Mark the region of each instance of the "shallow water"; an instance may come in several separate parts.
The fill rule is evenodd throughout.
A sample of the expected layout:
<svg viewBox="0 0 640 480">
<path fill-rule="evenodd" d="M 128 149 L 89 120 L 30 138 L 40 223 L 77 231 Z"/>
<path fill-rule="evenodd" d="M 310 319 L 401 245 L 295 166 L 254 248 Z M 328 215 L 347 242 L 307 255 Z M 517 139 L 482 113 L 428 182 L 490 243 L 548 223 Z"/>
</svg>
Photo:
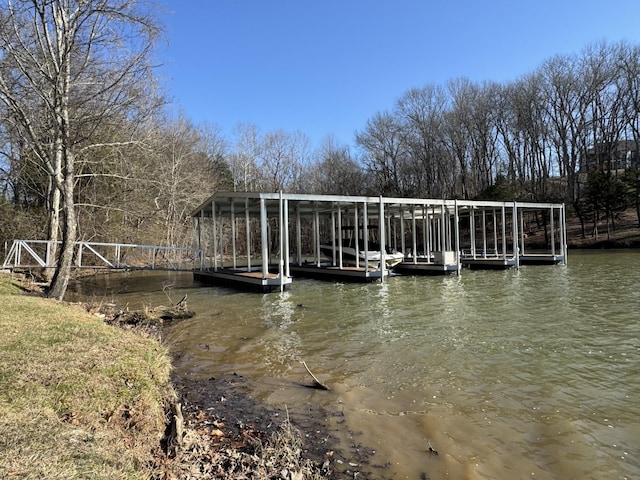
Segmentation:
<svg viewBox="0 0 640 480">
<path fill-rule="evenodd" d="M 138 308 L 142 304 L 168 303 L 160 287 L 172 283 L 174 302 L 187 292 L 189 308 L 198 312 L 195 318 L 171 327 L 168 333 L 172 348 L 181 354 L 176 366 L 180 374 L 203 378 L 234 372 L 254 380 L 256 398 L 297 412 L 316 406 L 345 414 L 329 418 L 330 425 L 341 437 L 343 452 L 352 449 L 354 442 L 376 451 L 371 462 L 387 468 L 362 467 L 370 478 L 491 479 L 626 479 L 640 477 L 640 251 L 618 252 L 570 252 L 568 266 L 527 267 L 506 271 L 464 271 L 461 277 L 392 277 L 389 282 L 365 285 L 296 280 L 291 291 L 264 295 L 193 284 L 190 274 L 138 273 L 93 277 L 71 287 L 82 296 L 94 295 Z M 299 388 L 310 379 L 300 361 L 305 360 L 318 378 L 333 388 L 330 392 Z M 429 453 L 429 444 L 440 454 Z"/>
</svg>

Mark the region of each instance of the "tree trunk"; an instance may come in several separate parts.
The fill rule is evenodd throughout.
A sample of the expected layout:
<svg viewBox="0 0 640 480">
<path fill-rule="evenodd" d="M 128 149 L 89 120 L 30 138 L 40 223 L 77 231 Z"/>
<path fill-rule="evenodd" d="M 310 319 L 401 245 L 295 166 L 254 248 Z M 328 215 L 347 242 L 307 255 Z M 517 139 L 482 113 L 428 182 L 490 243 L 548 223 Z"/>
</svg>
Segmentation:
<svg viewBox="0 0 640 480">
<path fill-rule="evenodd" d="M 49 180 L 48 213 L 47 238 L 51 243 L 49 255 L 51 260 L 57 258 L 58 250 L 58 242 L 60 226 L 60 213 L 61 193 L 60 186 L 62 183 L 62 157 L 61 152 L 56 154 L 55 165 L 55 173 L 51 175 Z M 44 270 L 44 275 L 47 280 L 51 281 L 55 272 L 55 268 L 51 267 Z"/>
<path fill-rule="evenodd" d="M 62 191 L 64 195 L 62 199 L 63 203 L 64 219 L 62 239 L 62 246 L 57 267 L 48 294 L 48 298 L 54 298 L 60 301 L 63 299 L 67 289 L 70 276 L 73 259 L 75 242 L 77 235 L 77 226 L 74 199 L 74 176 L 75 164 L 72 152 L 67 152 L 67 160 L 65 165 L 64 180 Z"/>
</svg>

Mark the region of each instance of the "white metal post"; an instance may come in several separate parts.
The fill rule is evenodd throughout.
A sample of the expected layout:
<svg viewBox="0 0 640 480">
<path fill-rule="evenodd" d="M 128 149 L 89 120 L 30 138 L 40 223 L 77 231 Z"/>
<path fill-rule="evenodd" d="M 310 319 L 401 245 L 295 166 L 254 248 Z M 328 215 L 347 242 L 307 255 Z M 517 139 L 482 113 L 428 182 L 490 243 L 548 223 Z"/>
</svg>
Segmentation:
<svg viewBox="0 0 640 480">
<path fill-rule="evenodd" d="M 470 224 L 470 230 L 471 248 L 471 252 L 473 259 L 476 259 L 476 249 L 475 226 L 475 211 L 472 206 L 469 210 Z"/>
<path fill-rule="evenodd" d="M 365 258 L 365 271 L 368 272 L 369 270 L 369 247 L 368 218 L 368 214 L 367 203 L 366 200 L 363 204 L 363 235 Z"/>
<path fill-rule="evenodd" d="M 412 208 L 411 212 L 412 216 L 412 245 L 413 263 L 417 265 L 417 243 L 416 220 L 416 216 L 415 205 L 413 205 Z"/>
<path fill-rule="evenodd" d="M 302 254 L 301 249 L 302 251 L 301 232 L 301 218 L 299 206 L 296 206 L 296 239 L 297 261 L 298 265 L 302 265 Z"/>
<path fill-rule="evenodd" d="M 217 253 L 217 243 L 216 216 L 215 201 L 212 200 L 211 207 L 212 212 L 211 217 L 211 238 L 212 246 L 213 268 L 216 272 L 218 268 Z"/>
<path fill-rule="evenodd" d="M 356 259 L 356 268 L 360 268 L 359 255 L 359 243 L 358 220 L 358 211 L 357 204 L 355 204 L 354 207 L 354 238 L 355 244 L 354 244 Z"/>
<path fill-rule="evenodd" d="M 339 205 L 338 208 L 337 214 L 338 220 L 338 236 L 339 234 L 338 243 L 338 255 L 339 269 L 343 269 L 343 262 L 342 227 L 342 215 L 341 208 Z"/>
<path fill-rule="evenodd" d="M 550 210 L 550 217 L 551 215 L 550 221 L 551 239 L 551 243 L 552 255 L 556 256 L 555 255 L 555 235 L 554 214 L 554 210 L 553 205 Z"/>
<path fill-rule="evenodd" d="M 384 281 L 386 270 L 386 245 L 385 240 L 386 236 L 385 225 L 385 213 L 383 197 L 381 195 L 379 198 L 379 209 L 380 241 L 380 264 L 379 268 L 381 272 L 381 281 Z"/>
<path fill-rule="evenodd" d="M 335 212 L 336 211 L 332 210 L 331 215 L 331 230 L 332 252 L 332 266 L 336 266 L 337 264 L 336 249 L 336 217 Z"/>
<path fill-rule="evenodd" d="M 245 200 L 245 220 L 246 242 L 247 268 L 247 272 L 251 272 L 251 235 L 249 207 L 249 200 L 247 197 Z"/>
<path fill-rule="evenodd" d="M 501 212 L 502 214 L 502 238 L 503 258 L 506 259 L 507 257 L 507 251 L 506 230 L 506 207 L 505 203 L 503 203 Z"/>
<path fill-rule="evenodd" d="M 455 245 L 456 254 L 457 270 L 457 274 L 460 275 L 461 271 L 462 263 L 461 265 L 460 249 L 459 226 L 459 217 L 458 204 L 456 199 L 454 202 L 455 213 L 454 211 Z"/>
<path fill-rule="evenodd" d="M 285 262 L 285 274 L 288 279 L 290 276 L 290 254 L 289 223 L 289 214 L 288 201 L 286 198 L 284 201 L 283 223 L 284 221 L 284 236 L 285 234 L 284 242 L 285 252 L 284 256 Z"/>
<path fill-rule="evenodd" d="M 231 228 L 232 250 L 232 267 L 235 271 L 237 267 L 237 261 L 236 238 L 236 225 L 235 208 L 235 204 L 232 198 L 230 201 L 230 212 Z"/>
<path fill-rule="evenodd" d="M 268 245 L 267 218 L 267 214 L 265 202 L 265 199 L 261 197 L 260 200 L 260 213 L 261 235 L 262 263 L 262 271 L 263 279 L 268 277 L 269 250 Z"/>
<path fill-rule="evenodd" d="M 517 204 L 514 200 L 512 210 L 512 227 L 513 245 L 514 253 L 516 264 L 516 268 L 519 268 L 519 264 L 520 260 L 518 244 L 518 223 L 517 216 L 518 218 L 517 209 Z"/>
</svg>

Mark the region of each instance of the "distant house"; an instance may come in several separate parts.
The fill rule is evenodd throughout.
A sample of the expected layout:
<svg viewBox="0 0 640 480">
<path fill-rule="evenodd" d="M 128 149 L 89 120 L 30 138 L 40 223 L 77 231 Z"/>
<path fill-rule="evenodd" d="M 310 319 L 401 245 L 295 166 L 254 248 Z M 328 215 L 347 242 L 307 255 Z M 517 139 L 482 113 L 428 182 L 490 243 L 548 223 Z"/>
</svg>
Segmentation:
<svg viewBox="0 0 640 480">
<path fill-rule="evenodd" d="M 581 164 L 581 171 L 586 172 L 597 170 L 607 171 L 624 170 L 636 166 L 640 166 L 639 150 L 636 142 L 629 140 L 622 140 L 614 143 L 611 142 L 601 143 L 587 150 L 586 155 L 584 155 Z"/>
</svg>

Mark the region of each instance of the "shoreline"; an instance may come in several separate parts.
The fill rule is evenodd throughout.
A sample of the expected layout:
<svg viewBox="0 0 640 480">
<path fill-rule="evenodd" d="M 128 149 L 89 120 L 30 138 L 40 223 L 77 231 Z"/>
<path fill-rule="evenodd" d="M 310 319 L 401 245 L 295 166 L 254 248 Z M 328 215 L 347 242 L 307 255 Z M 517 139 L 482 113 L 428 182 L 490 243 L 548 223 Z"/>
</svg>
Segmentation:
<svg viewBox="0 0 640 480">
<path fill-rule="evenodd" d="M 289 411 L 285 405 L 279 406 L 265 404 L 253 398 L 250 393 L 252 380 L 234 373 L 205 379 L 191 379 L 173 374 L 171 380 L 181 403 L 185 426 L 201 434 L 211 449 L 221 456 L 217 461 L 228 462 L 228 456 L 234 457 L 239 453 L 251 455 L 255 454 L 256 446 L 274 437 L 281 430 L 290 426 L 300 434 L 300 440 L 297 448 L 302 461 L 306 463 L 307 473 L 303 478 L 333 479 L 342 480 L 350 479 L 383 478 L 371 470 L 376 467 L 370 463 L 374 451 L 355 445 L 351 456 L 337 448 L 338 441 L 327 424 L 329 414 L 319 408 L 310 407 L 304 416 Z M 187 449 L 187 456 L 199 455 L 197 451 Z M 310 385 L 300 385 L 300 388 L 314 388 Z M 182 478 L 200 478 L 187 476 Z"/>
<path fill-rule="evenodd" d="M 155 472 L 147 477 L 154 480 L 192 480 L 208 478 L 262 478 L 290 480 L 310 479 L 314 480 L 383 478 L 378 475 L 368 476 L 368 451 L 360 448 L 353 454 L 358 456 L 357 463 L 335 448 L 338 442 L 328 427 L 326 411 L 311 407 L 303 418 L 288 411 L 285 404 L 280 407 L 261 403 L 250 395 L 252 380 L 235 374 L 217 378 L 197 379 L 182 377 L 171 365 L 167 385 L 167 396 L 159 407 L 165 410 L 166 420 L 163 431 L 157 430 L 155 440 L 149 440 L 148 451 L 152 456 L 151 465 L 141 466 L 142 471 L 150 469 Z M 130 332 L 135 336 L 148 339 L 160 348 L 166 348 L 163 338 L 164 327 L 175 322 L 190 321 L 188 317 L 170 307 L 160 307 L 143 311 L 127 311 L 112 304 L 105 305 L 88 302 L 49 302 L 42 295 L 43 285 L 20 275 L 13 274 L 10 281 L 22 290 L 16 296 L 39 297 L 45 300 L 45 308 L 70 309 L 90 321 Z M 175 436 L 176 416 L 180 416 L 179 441 Z M 175 353 L 168 349 L 167 354 L 169 363 L 173 366 Z M 151 317 L 155 313 L 161 313 L 163 317 Z"/>
</svg>

